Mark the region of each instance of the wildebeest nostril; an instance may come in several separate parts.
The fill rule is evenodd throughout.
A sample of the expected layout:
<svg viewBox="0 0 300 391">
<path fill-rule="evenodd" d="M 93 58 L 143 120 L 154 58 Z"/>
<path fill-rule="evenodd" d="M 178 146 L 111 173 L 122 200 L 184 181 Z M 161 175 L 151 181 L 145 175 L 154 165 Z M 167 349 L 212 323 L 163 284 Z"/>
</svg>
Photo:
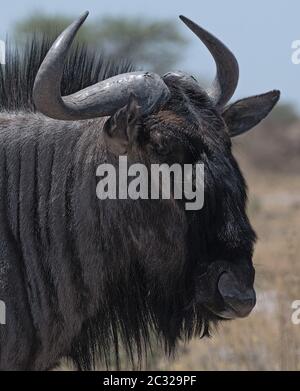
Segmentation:
<svg viewBox="0 0 300 391">
<path fill-rule="evenodd" d="M 256 303 L 256 296 L 255 292 L 253 288 L 245 288 L 230 271 L 227 273 L 223 273 L 219 279 L 218 285 L 218 289 L 224 301 L 225 305 L 229 307 L 234 310 L 237 316 L 242 317 L 247 316 L 252 310 Z"/>
</svg>

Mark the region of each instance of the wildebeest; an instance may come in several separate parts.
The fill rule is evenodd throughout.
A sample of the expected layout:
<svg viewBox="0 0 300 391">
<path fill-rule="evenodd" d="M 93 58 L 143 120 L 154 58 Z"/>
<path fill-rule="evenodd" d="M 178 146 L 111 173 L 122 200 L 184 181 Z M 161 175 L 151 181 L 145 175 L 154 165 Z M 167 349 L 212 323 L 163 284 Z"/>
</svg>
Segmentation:
<svg viewBox="0 0 300 391">
<path fill-rule="evenodd" d="M 162 341 L 167 353 L 173 352 L 178 340 L 208 335 L 212 327 L 222 319 L 231 319 L 248 315 L 255 304 L 253 254 L 255 235 L 246 215 L 246 184 L 231 151 L 231 137 L 241 134 L 258 124 L 271 110 L 279 99 L 278 90 L 252 97 L 227 105 L 236 88 L 238 80 L 238 64 L 232 53 L 215 37 L 185 17 L 180 18 L 208 48 L 215 60 L 217 69 L 215 81 L 208 90 L 203 89 L 193 77 L 181 72 L 170 72 L 162 77 L 150 72 L 131 72 L 130 65 L 99 62 L 84 49 L 76 48 L 66 63 L 71 43 L 87 16 L 86 12 L 62 33 L 52 46 L 45 41 L 34 40 L 23 57 L 7 55 L 6 67 L 0 78 L 0 168 L 0 299 L 6 303 L 6 325 L 0 325 L 0 369 L 46 370 L 54 367 L 62 357 L 71 357 L 80 369 L 91 369 L 98 356 L 108 363 L 111 350 L 118 357 L 121 344 L 131 360 L 136 354 L 139 361 L 153 338 Z M 96 168 L 100 163 L 107 162 L 117 165 L 119 154 L 126 154 L 129 162 L 158 163 L 205 163 L 205 205 L 200 211 L 187 211 L 176 200 L 99 200 L 96 196 Z"/>
</svg>

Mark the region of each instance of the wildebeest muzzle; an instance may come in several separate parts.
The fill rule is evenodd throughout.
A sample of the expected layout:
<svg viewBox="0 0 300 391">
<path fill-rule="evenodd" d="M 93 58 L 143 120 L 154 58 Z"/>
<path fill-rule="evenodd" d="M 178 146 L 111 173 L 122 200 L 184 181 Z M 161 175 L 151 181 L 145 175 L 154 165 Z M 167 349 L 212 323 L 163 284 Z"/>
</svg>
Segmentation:
<svg viewBox="0 0 300 391">
<path fill-rule="evenodd" d="M 256 303 L 256 295 L 253 285 L 255 272 L 251 262 L 244 261 L 239 264 L 222 261 L 211 262 L 208 268 L 207 272 L 198 277 L 196 285 L 196 291 L 197 303 L 200 303 L 212 313 L 223 319 L 228 319 L 243 318 L 249 315 L 253 309 Z"/>
</svg>

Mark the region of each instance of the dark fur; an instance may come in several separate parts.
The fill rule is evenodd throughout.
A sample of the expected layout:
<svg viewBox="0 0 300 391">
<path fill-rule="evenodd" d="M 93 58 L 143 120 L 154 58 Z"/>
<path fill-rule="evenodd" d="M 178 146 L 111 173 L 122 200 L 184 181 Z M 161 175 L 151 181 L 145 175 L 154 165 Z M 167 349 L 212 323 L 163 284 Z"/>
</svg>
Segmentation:
<svg viewBox="0 0 300 391">
<path fill-rule="evenodd" d="M 211 325 L 217 323 L 218 317 L 207 310 L 201 301 L 199 279 L 216 259 L 238 264 L 243 259 L 250 263 L 254 236 L 245 213 L 246 192 L 244 180 L 231 153 L 231 144 L 222 119 L 204 93 L 195 94 L 187 88 L 169 85 L 173 98 L 160 112 L 140 120 L 141 134 L 134 148 L 127 153 L 129 161 L 152 162 L 172 161 L 179 157 L 184 162 L 204 161 L 206 172 L 206 196 L 204 210 L 186 213 L 181 204 L 171 200 L 115 200 L 99 201 L 96 196 L 96 167 L 103 162 L 117 163 L 117 159 L 106 145 L 102 130 L 106 119 L 72 122 L 54 121 L 34 112 L 31 96 L 32 86 L 37 69 L 50 45 L 45 41 L 35 41 L 22 57 L 8 55 L 8 63 L 5 76 L 0 76 L 0 235 L 0 299 L 5 301 L 7 308 L 7 326 L 0 326 L 0 369 L 47 369 L 53 367 L 62 356 L 71 357 L 81 369 L 90 369 L 99 355 L 109 365 L 112 348 L 118 363 L 119 348 L 122 344 L 132 361 L 136 354 L 140 361 L 151 342 L 152 335 L 161 340 L 169 353 L 173 351 L 178 339 L 207 335 Z M 104 65 L 83 49 L 78 49 L 67 66 L 63 86 L 63 94 L 72 92 L 116 73 L 128 71 L 129 66 Z M 158 153 L 163 143 L 171 149 L 163 154 Z"/>
</svg>

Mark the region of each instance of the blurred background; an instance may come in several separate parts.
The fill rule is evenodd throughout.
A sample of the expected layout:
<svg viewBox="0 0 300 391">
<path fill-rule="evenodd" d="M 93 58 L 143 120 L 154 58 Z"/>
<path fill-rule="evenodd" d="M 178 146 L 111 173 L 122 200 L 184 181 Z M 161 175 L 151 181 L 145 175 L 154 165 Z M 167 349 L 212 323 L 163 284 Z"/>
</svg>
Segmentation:
<svg viewBox="0 0 300 391">
<path fill-rule="evenodd" d="M 90 11 L 90 16 L 81 30 L 79 41 L 87 43 L 105 56 L 129 59 L 140 69 L 153 70 L 161 74 L 167 71 L 181 69 L 194 75 L 204 85 L 210 82 L 214 75 L 215 69 L 212 59 L 206 50 L 178 19 L 180 13 L 193 19 L 225 42 L 236 55 L 240 65 L 241 76 L 235 99 L 268 91 L 276 88 L 282 90 L 282 101 L 269 118 L 251 132 L 234 140 L 234 151 L 249 185 L 249 214 L 258 235 L 255 257 L 257 274 L 256 287 L 258 295 L 257 307 L 249 318 L 223 324 L 211 339 L 192 341 L 188 344 L 182 344 L 175 358 L 167 360 L 158 347 L 145 369 L 185 370 L 300 370 L 300 326 L 292 323 L 292 303 L 300 298 L 300 138 L 300 66 L 292 63 L 292 42 L 300 39 L 300 4 L 298 0 L 283 1 L 253 0 L 246 3 L 233 0 L 222 2 L 216 0 L 204 1 L 154 1 L 145 3 L 137 0 L 126 2 L 120 0 L 84 1 L 72 0 L 59 1 L 11 0 L 0 5 L 0 39 L 5 40 L 7 36 L 22 46 L 33 33 L 45 33 L 53 37 L 86 9 Z M 67 369 L 65 363 L 62 368 Z"/>
</svg>

